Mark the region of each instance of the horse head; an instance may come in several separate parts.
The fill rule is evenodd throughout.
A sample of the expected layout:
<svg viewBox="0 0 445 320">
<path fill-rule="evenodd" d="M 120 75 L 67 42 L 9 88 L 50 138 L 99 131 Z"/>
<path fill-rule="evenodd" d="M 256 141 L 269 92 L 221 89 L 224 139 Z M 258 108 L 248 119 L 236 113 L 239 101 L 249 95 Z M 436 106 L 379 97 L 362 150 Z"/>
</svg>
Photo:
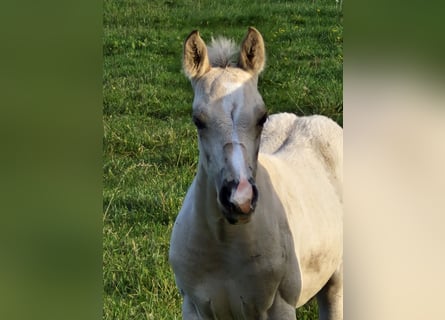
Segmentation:
<svg viewBox="0 0 445 320">
<path fill-rule="evenodd" d="M 238 56 L 238 62 L 232 62 L 231 58 L 236 54 L 236 50 L 231 41 L 224 39 L 214 40 L 208 48 L 200 36 L 198 31 L 193 31 L 187 38 L 184 45 L 183 70 L 192 83 L 194 94 L 192 117 L 197 128 L 200 154 L 199 159 L 199 170 L 203 170 L 208 180 L 214 185 L 217 203 L 228 222 L 232 224 L 249 222 L 259 196 L 255 181 L 260 140 L 262 129 L 267 117 L 267 112 L 262 98 L 257 88 L 258 77 L 265 65 L 265 52 L 263 39 L 261 35 L 256 29 L 251 27 L 242 43 Z"/>
</svg>

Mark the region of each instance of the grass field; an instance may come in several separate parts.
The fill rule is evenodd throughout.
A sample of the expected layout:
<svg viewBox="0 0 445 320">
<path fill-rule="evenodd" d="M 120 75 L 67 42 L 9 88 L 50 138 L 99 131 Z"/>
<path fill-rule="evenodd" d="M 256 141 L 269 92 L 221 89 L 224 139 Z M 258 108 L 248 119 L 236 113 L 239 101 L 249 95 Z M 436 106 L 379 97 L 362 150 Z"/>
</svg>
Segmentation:
<svg viewBox="0 0 445 320">
<path fill-rule="evenodd" d="M 190 119 L 192 96 L 191 86 L 181 71 L 182 42 L 191 30 L 199 29 L 204 41 L 221 34 L 233 38 L 239 43 L 246 32 L 248 26 L 255 26 L 262 34 L 266 44 L 267 66 L 259 81 L 259 89 L 270 113 L 285 111 L 300 115 L 325 114 L 342 125 L 342 69 L 343 15 L 335 0 L 273 1 L 256 2 L 244 0 L 234 1 L 104 0 L 104 32 L 103 117 L 104 129 L 103 152 L 104 161 L 103 222 L 103 251 L 104 319 L 180 319 L 181 302 L 167 258 L 170 234 L 183 198 L 196 170 L 198 153 L 195 128 Z M 298 319 L 316 319 L 316 304 L 312 303 L 296 311 Z"/>
</svg>

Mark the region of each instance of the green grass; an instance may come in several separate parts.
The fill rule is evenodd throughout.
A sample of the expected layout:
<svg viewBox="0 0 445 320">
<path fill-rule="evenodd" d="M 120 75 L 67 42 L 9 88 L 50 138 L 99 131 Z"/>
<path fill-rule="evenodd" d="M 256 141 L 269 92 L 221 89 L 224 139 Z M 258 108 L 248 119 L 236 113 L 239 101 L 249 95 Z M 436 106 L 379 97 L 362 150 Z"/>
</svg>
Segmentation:
<svg viewBox="0 0 445 320">
<path fill-rule="evenodd" d="M 204 41 L 220 34 L 233 38 L 240 43 L 249 25 L 260 29 L 266 43 L 267 59 L 266 71 L 260 76 L 259 89 L 270 112 L 293 112 L 299 115 L 324 114 L 342 124 L 342 61 L 343 22 L 342 13 L 333 0 L 325 1 L 262 1 L 258 4 L 251 1 L 182 1 L 104 0 L 104 74 L 103 78 L 104 164 L 103 247 L 104 319 L 180 319 L 181 300 L 174 283 L 173 275 L 167 261 L 169 242 L 172 226 L 188 187 L 196 171 L 198 153 L 195 129 L 190 119 L 191 105 L 193 96 L 190 84 L 181 72 L 182 43 L 191 30 L 199 29 Z M 317 309 L 315 302 L 297 310 L 298 319 L 316 319 Z"/>
</svg>

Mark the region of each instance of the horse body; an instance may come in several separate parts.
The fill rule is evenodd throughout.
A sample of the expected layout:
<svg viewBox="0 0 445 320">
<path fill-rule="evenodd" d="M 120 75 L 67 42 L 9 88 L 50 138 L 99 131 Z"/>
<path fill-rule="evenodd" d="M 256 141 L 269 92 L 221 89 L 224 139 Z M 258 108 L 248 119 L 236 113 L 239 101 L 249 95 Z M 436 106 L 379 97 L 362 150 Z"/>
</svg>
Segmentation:
<svg viewBox="0 0 445 320">
<path fill-rule="evenodd" d="M 262 128 L 262 98 L 250 90 L 256 87 L 256 78 L 243 73 L 237 78 L 235 68 L 211 68 L 205 64 L 206 49 L 199 45 L 199 35 L 193 32 L 186 41 L 185 52 L 188 44 L 194 45 L 193 68 L 189 68 L 184 60 L 185 70 L 191 79 L 195 90 L 194 114 L 199 132 L 200 156 L 197 174 L 188 192 L 174 226 L 169 256 L 183 300 L 183 319 L 295 319 L 295 308 L 302 305 L 316 294 L 319 302 L 321 319 L 342 319 L 342 269 L 341 146 L 342 133 L 340 127 L 325 117 L 299 117 L 289 114 L 272 115 Z M 250 57 L 242 66 L 249 71 L 249 62 L 255 76 L 264 66 Z M 243 45 L 250 36 L 253 44 L 262 44 L 262 37 L 251 27 Z M 235 108 L 237 104 L 254 106 L 249 110 Z M 258 47 L 249 47 L 246 52 L 258 52 Z"/>
</svg>

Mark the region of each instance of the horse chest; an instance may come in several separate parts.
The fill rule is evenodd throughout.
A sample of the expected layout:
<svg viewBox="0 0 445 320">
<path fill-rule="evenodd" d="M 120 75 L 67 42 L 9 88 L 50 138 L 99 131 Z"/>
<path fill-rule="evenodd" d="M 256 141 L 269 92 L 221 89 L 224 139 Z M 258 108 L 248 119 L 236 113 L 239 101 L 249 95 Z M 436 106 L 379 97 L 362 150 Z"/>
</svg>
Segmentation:
<svg viewBox="0 0 445 320">
<path fill-rule="evenodd" d="M 203 255 L 202 251 L 195 258 L 194 263 L 188 263 L 179 277 L 193 279 L 193 285 L 187 285 L 188 281 L 179 281 L 183 294 L 187 295 L 200 315 L 205 319 L 258 319 L 267 318 L 267 311 L 273 303 L 277 292 L 283 279 L 286 269 L 285 253 L 275 252 L 263 256 L 261 253 L 251 254 L 251 252 L 221 252 L 215 249 L 207 251 L 208 255 Z"/>
</svg>

